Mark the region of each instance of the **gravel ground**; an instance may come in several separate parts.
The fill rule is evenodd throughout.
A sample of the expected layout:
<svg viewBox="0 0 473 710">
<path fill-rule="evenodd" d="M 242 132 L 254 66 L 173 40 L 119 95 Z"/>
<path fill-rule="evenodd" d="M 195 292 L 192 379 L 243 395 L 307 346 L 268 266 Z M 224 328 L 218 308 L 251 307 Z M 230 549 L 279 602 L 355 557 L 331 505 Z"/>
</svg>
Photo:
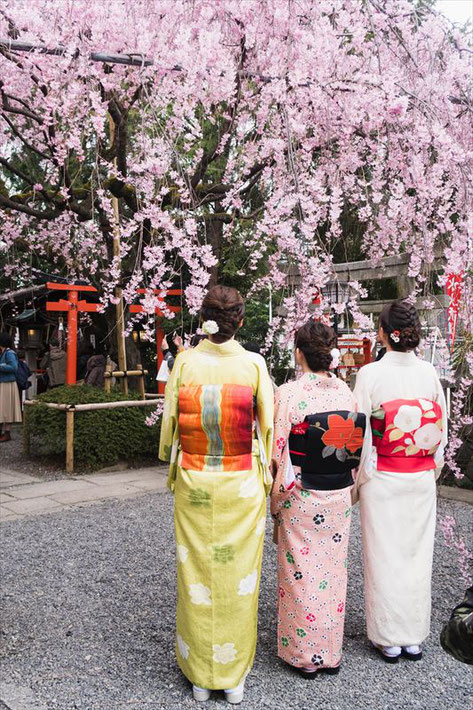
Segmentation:
<svg viewBox="0 0 473 710">
<path fill-rule="evenodd" d="M 32 451 L 32 455 L 29 459 L 24 452 L 23 439 L 23 432 L 22 425 L 12 425 L 12 441 L 0 444 L 1 450 L 0 467 L 3 469 L 16 471 L 30 475 L 34 475 L 46 480 L 51 480 L 60 478 L 66 475 L 63 462 L 49 460 L 43 457 L 34 456 L 34 451 Z"/>
<path fill-rule="evenodd" d="M 152 494 L 145 497 L 113 502 L 1 524 L 3 559 L 2 594 L 3 679 L 10 684 L 29 687 L 45 708 L 60 710 L 150 710 L 197 707 L 191 698 L 190 687 L 176 666 L 173 647 L 175 596 L 172 503 L 170 494 Z M 418 663 L 403 661 L 393 667 L 383 662 L 368 648 L 364 628 L 359 523 L 355 512 L 351 546 L 351 558 L 344 660 L 339 676 L 307 681 L 292 673 L 276 656 L 276 593 L 275 552 L 268 525 L 261 591 L 259 641 L 254 669 L 248 679 L 243 708 L 286 708 L 341 710 L 446 710 L 465 710 L 470 707 L 473 684 L 473 669 L 448 657 L 438 643 L 439 632 L 452 607 L 464 593 L 454 553 L 438 540 L 434 576 L 433 632 L 425 647 L 424 660 Z M 472 508 L 466 504 L 440 501 L 441 515 L 454 514 L 460 531 L 467 540 L 471 536 Z M 205 708 L 224 708 L 223 695 L 214 694 Z"/>
</svg>

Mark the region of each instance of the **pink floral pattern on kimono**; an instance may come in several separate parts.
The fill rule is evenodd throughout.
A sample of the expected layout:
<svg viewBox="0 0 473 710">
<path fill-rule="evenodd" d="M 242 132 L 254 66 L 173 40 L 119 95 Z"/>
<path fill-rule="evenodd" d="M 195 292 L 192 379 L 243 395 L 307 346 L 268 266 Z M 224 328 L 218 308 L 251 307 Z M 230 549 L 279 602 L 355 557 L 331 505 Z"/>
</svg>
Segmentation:
<svg viewBox="0 0 473 710">
<path fill-rule="evenodd" d="M 356 411 L 352 392 L 344 382 L 334 377 L 326 378 L 307 372 L 298 380 L 284 385 L 276 391 L 275 429 L 273 459 L 278 466 L 271 496 L 271 511 L 276 521 L 278 532 L 278 655 L 293 666 L 309 668 L 336 667 L 341 663 L 347 578 L 347 555 L 351 515 L 351 487 L 333 491 L 307 490 L 302 487 L 299 467 L 291 465 L 287 443 L 291 427 L 302 422 L 306 415 L 327 411 L 344 410 Z"/>
</svg>

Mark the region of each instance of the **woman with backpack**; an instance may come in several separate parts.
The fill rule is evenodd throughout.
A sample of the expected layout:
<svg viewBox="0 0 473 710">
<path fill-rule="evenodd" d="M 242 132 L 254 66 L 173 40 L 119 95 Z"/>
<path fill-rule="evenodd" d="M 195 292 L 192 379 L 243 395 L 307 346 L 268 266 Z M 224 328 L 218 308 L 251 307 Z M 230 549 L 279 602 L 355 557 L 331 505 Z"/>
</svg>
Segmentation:
<svg viewBox="0 0 473 710">
<path fill-rule="evenodd" d="M 12 348 L 12 343 L 10 335 L 6 332 L 0 332 L 0 422 L 4 431 L 0 438 L 0 442 L 6 442 L 11 440 L 10 427 L 12 423 L 21 422 L 22 418 L 20 401 L 16 377 L 18 369 L 18 360 L 16 355 Z"/>
</svg>

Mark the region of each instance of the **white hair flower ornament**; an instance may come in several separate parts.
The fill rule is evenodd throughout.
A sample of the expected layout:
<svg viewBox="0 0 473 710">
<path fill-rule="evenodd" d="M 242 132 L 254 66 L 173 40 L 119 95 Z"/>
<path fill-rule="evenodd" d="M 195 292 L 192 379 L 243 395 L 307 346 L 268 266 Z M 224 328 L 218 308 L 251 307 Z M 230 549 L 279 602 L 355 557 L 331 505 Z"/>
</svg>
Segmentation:
<svg viewBox="0 0 473 710">
<path fill-rule="evenodd" d="M 213 335 L 219 332 L 219 327 L 216 321 L 212 320 L 208 320 L 203 322 L 202 326 L 202 330 L 204 334 L 209 335 Z"/>
<path fill-rule="evenodd" d="M 341 354 L 339 349 L 337 348 L 333 348 L 330 352 L 330 354 L 332 358 L 332 360 L 330 364 L 330 369 L 335 369 L 339 366 L 340 358 Z"/>
</svg>

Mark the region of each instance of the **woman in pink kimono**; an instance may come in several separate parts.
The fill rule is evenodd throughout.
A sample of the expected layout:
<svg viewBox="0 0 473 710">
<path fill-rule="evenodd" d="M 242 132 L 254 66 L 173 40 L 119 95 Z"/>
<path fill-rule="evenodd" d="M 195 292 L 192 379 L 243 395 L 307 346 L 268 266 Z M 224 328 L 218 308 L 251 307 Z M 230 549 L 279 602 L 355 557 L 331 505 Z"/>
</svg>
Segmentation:
<svg viewBox="0 0 473 710">
<path fill-rule="evenodd" d="M 284 384 L 276 391 L 273 466 L 276 470 L 271 499 L 271 511 L 275 519 L 278 542 L 278 655 L 305 677 L 314 678 L 317 672 L 338 673 L 341 661 L 347 579 L 347 552 L 350 527 L 352 471 L 358 465 L 363 441 L 365 417 L 356 413 L 352 393 L 345 383 L 330 373 L 332 353 L 336 340 L 333 330 L 322 323 L 311 320 L 297 331 L 295 341 L 295 356 L 303 374 L 298 380 Z"/>
</svg>

